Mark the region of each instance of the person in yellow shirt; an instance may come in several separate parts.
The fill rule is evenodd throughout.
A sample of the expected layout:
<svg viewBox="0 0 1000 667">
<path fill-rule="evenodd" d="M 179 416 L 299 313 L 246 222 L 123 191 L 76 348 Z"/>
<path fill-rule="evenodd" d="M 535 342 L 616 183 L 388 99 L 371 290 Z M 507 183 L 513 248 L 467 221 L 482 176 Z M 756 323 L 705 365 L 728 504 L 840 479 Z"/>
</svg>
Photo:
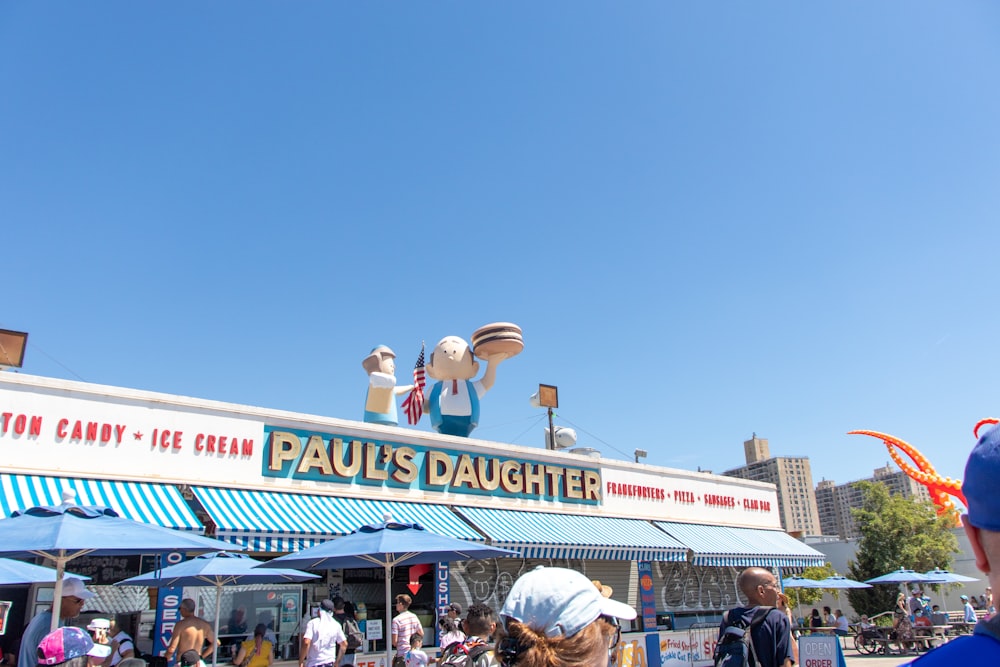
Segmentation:
<svg viewBox="0 0 1000 667">
<path fill-rule="evenodd" d="M 243 667 L 271 667 L 273 658 L 273 643 L 266 639 L 267 626 L 262 623 L 255 627 L 253 637 L 242 642 L 233 664 Z"/>
</svg>

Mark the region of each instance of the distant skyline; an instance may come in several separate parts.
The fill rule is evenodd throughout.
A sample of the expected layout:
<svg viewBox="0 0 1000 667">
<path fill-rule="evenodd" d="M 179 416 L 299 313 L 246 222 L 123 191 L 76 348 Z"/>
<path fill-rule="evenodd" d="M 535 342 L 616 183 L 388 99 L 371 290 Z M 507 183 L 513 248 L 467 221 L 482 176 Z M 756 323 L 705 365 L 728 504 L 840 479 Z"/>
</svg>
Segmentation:
<svg viewBox="0 0 1000 667">
<path fill-rule="evenodd" d="M 995 247 L 1000 243 L 1000 90 L 1000 6 L 990 2 L 765 2 L 728 6 L 652 2 L 440 3 L 365 4 L 232 2 L 150 5 L 113 0 L 99 5 L 54 1 L 0 3 L 0 207 L 5 285 L 0 327 L 31 332 L 24 372 L 360 421 L 366 380 L 360 361 L 378 343 L 395 349 L 399 382 L 406 382 L 421 346 L 496 321 L 514 321 L 524 329 L 525 351 L 501 365 L 473 438 L 542 447 L 545 415 L 527 403 L 540 382 L 560 387 L 556 424 L 578 429 L 578 443 L 620 460 L 643 448 L 651 465 L 720 472 L 744 464 L 742 442 L 754 433 L 769 440 L 772 455 L 809 457 L 815 481 L 863 479 L 890 460 L 882 443 L 846 432 L 864 428 L 893 434 L 920 449 L 944 476 L 961 478 L 978 419 L 999 416 Z"/>
</svg>

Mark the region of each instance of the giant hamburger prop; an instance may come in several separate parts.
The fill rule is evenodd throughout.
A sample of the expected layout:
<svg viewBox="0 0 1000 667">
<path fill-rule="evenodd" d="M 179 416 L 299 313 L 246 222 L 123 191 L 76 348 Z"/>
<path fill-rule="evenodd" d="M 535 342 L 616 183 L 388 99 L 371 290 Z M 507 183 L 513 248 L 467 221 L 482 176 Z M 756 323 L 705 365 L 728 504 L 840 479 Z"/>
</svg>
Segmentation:
<svg viewBox="0 0 1000 667">
<path fill-rule="evenodd" d="M 475 356 L 485 360 L 492 354 L 505 353 L 510 358 L 520 353 L 524 347 L 522 332 L 519 326 L 508 322 L 499 322 L 485 325 L 476 330 L 471 337 L 472 348 Z"/>
</svg>

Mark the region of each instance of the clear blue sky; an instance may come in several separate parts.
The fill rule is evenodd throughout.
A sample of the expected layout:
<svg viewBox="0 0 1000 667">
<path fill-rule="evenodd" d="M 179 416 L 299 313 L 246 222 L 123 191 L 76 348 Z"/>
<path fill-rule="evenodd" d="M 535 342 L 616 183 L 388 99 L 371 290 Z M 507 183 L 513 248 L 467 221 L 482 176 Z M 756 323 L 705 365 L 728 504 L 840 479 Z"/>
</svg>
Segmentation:
<svg viewBox="0 0 1000 667">
<path fill-rule="evenodd" d="M 920 448 L 944 475 L 960 476 L 978 418 L 998 416 L 997 249 L 1000 238 L 1000 5 L 994 2 L 885 1 L 710 3 L 706 2 L 0 2 L 0 224 L 4 284 L 0 326 L 31 332 L 24 372 L 360 420 L 367 382 L 360 361 L 376 343 L 394 347 L 404 381 L 421 345 L 501 319 L 522 325 L 527 349 L 501 365 L 476 437 L 541 447 L 543 415 L 526 400 L 540 382 L 560 386 L 558 423 L 577 427 L 580 443 L 619 459 L 646 448 L 649 464 L 720 471 L 743 464 L 742 442 L 754 432 L 770 440 L 772 455 L 809 455 L 815 479 L 858 480 L 889 459 L 880 442 L 845 433 L 863 427 L 893 433 Z"/>
</svg>

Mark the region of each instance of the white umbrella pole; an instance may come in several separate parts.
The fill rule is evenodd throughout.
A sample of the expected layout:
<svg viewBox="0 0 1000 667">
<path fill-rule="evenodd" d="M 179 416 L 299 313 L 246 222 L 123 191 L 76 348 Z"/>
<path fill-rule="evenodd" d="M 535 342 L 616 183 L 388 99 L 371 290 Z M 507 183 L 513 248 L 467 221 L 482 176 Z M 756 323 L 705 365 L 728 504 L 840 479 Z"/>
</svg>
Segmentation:
<svg viewBox="0 0 1000 667">
<path fill-rule="evenodd" d="M 386 624 L 383 632 L 386 643 L 386 663 L 385 667 L 392 667 L 393 647 L 392 648 L 391 627 L 392 612 L 391 601 L 391 583 L 392 569 L 390 565 L 385 565 L 385 584 Z"/>
<path fill-rule="evenodd" d="M 213 646 L 213 667 L 217 667 L 218 653 L 220 644 L 219 635 L 219 629 L 220 607 L 222 591 L 222 586 L 217 584 L 216 589 L 215 614 L 214 625 L 214 632 L 215 642 Z"/>
<path fill-rule="evenodd" d="M 56 558 L 56 578 L 53 593 L 54 597 L 51 611 L 52 615 L 50 626 L 50 632 L 54 632 L 59 627 L 59 623 L 61 610 L 61 602 L 63 587 L 63 582 L 65 567 L 65 561 L 61 558 Z"/>
</svg>

